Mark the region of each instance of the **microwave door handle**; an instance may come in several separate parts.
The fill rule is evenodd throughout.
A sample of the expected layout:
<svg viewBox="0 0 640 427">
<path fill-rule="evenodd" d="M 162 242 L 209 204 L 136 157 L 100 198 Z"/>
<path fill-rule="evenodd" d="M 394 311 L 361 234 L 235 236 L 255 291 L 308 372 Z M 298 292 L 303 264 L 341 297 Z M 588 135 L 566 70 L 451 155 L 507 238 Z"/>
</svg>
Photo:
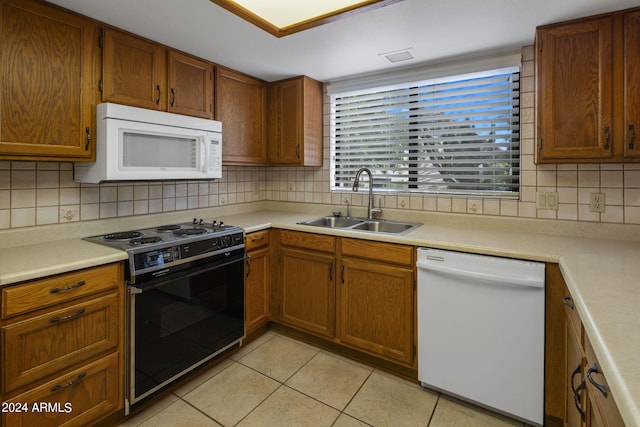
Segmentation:
<svg viewBox="0 0 640 427">
<path fill-rule="evenodd" d="M 200 169 L 202 172 L 206 172 L 207 164 L 207 149 L 206 138 L 204 138 L 200 140 Z"/>
</svg>

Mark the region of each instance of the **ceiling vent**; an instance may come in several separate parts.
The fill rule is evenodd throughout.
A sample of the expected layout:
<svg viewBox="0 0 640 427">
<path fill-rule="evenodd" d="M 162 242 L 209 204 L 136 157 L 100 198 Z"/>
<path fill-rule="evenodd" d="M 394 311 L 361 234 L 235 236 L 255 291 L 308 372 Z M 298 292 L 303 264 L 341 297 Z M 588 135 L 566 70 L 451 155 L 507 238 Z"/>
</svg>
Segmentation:
<svg viewBox="0 0 640 427">
<path fill-rule="evenodd" d="M 401 50 L 379 54 L 379 56 L 385 58 L 392 63 L 395 63 L 415 59 L 415 52 L 413 48 L 407 48 Z"/>
</svg>

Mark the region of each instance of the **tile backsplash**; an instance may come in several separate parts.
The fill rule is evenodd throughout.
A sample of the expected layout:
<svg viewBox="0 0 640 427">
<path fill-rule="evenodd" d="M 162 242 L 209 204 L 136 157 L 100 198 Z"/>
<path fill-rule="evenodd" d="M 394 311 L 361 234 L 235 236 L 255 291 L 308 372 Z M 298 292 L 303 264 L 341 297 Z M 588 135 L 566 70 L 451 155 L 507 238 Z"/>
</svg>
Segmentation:
<svg viewBox="0 0 640 427">
<path fill-rule="evenodd" d="M 223 177 L 217 180 L 203 181 L 129 182 L 98 184 L 78 184 L 73 181 L 73 167 L 72 163 L 22 162 L 0 161 L 0 229 L 148 214 L 245 203 L 264 200 L 343 205 L 347 199 L 352 206 L 364 207 L 367 203 L 366 194 L 349 192 L 329 193 L 329 139 L 324 137 L 324 166 L 320 168 L 282 167 L 223 167 Z M 521 84 L 521 200 L 425 195 L 393 194 L 376 194 L 376 204 L 379 198 L 384 208 L 499 216 L 626 224 L 640 224 L 640 164 L 593 164 L 535 165 L 534 160 L 534 78 L 533 47 L 523 47 Z M 558 210 L 537 210 L 535 200 L 537 191 L 558 192 Z M 589 194 L 596 192 L 605 194 L 606 209 L 603 214 L 589 211 Z"/>
</svg>

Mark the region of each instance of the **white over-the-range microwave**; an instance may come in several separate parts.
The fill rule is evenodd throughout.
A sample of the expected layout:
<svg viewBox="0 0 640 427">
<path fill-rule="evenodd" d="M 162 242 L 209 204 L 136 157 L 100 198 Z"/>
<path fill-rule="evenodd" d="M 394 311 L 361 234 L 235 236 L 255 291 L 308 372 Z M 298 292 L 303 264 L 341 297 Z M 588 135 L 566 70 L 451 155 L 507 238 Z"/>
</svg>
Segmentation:
<svg viewBox="0 0 640 427">
<path fill-rule="evenodd" d="M 95 163 L 75 163 L 74 168 L 74 181 L 84 183 L 97 183 L 104 181 L 205 179 L 220 178 L 222 173 L 222 126 L 220 122 L 211 120 L 109 103 L 97 104 L 97 124 L 96 159 Z"/>
</svg>

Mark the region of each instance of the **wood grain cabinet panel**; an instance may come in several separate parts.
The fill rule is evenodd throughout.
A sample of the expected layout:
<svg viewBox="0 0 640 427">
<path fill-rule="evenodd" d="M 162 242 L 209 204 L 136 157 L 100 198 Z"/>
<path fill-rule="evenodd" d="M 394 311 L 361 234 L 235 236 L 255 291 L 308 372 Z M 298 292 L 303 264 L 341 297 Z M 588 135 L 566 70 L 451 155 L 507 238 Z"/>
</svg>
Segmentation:
<svg viewBox="0 0 640 427">
<path fill-rule="evenodd" d="M 119 264 L 110 264 L 67 273 L 36 281 L 14 286 L 4 287 L 0 291 L 2 305 L 1 310 L 2 319 L 48 307 L 56 304 L 69 302 L 74 299 L 111 289 L 116 289 L 123 285 Z"/>
<path fill-rule="evenodd" d="M 537 134 L 536 161 L 540 163 L 640 162 L 640 146 L 637 135 L 640 124 L 640 9 L 636 8 L 562 23 L 539 27 L 536 34 Z"/>
<path fill-rule="evenodd" d="M 103 66 L 102 101 L 129 105 L 156 110 L 165 110 L 167 97 L 166 82 L 166 52 L 163 46 L 130 34 L 106 28 L 103 33 Z"/>
<path fill-rule="evenodd" d="M 357 258 L 343 257 L 341 261 L 341 281 L 339 287 L 338 318 L 339 324 L 337 338 L 342 343 L 383 356 L 388 359 L 410 365 L 413 361 L 414 339 L 414 276 L 413 269 Z"/>
<path fill-rule="evenodd" d="M 20 387 L 39 380 L 111 349 L 116 350 L 119 342 L 119 299 L 116 293 L 86 302 L 73 305 L 26 320 L 2 327 L 2 368 L 4 379 L 2 392 L 7 393 Z"/>
<path fill-rule="evenodd" d="M 246 332 L 248 334 L 267 324 L 271 317 L 270 308 L 271 276 L 270 231 L 264 230 L 247 234 L 245 247 L 249 257 L 246 262 L 245 279 L 245 310 Z"/>
<path fill-rule="evenodd" d="M 213 63 L 174 51 L 168 51 L 168 76 L 169 82 L 168 91 L 168 112 L 210 119 L 213 119 Z"/>
<path fill-rule="evenodd" d="M 215 96 L 215 118 L 223 123 L 224 140 L 223 147 L 223 164 L 232 164 L 267 165 L 267 82 L 221 67 L 216 67 Z"/>
<path fill-rule="evenodd" d="M 108 356 L 66 373 L 42 385 L 8 400 L 11 403 L 28 403 L 29 412 L 22 412 L 2 413 L 2 425 L 14 427 L 75 427 L 95 425 L 95 421 L 107 414 L 115 412 L 122 407 L 122 379 L 119 353 L 114 353 Z M 39 405 L 41 402 L 48 406 L 43 407 L 41 412 L 33 410 L 33 404 Z"/>
<path fill-rule="evenodd" d="M 274 165 L 315 166 L 322 166 L 322 83 L 305 76 L 269 83 L 268 102 L 269 126 L 268 130 L 269 164 Z"/>
<path fill-rule="evenodd" d="M 327 337 L 333 337 L 335 333 L 335 256 L 319 252 L 282 247 L 280 251 L 281 262 L 280 269 L 280 290 L 281 296 L 279 317 L 281 321 L 310 332 Z"/>
<path fill-rule="evenodd" d="M 0 73 L 1 79 L 0 102 L 0 159 L 19 160 L 90 161 L 95 160 L 94 97 L 94 63 L 97 45 L 97 27 L 91 20 L 38 2 L 27 0 L 1 0 L 0 5 Z"/>
</svg>

